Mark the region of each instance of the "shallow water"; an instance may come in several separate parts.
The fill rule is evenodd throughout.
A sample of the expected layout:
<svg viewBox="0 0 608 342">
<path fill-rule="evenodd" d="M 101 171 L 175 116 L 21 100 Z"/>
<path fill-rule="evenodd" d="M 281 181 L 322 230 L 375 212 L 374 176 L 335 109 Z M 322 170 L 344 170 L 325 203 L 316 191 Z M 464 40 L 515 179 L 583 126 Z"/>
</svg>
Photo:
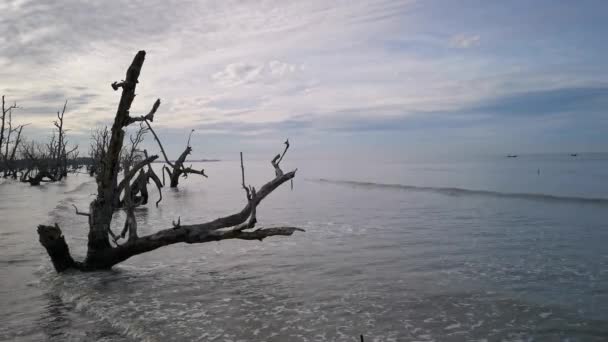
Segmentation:
<svg viewBox="0 0 608 342">
<path fill-rule="evenodd" d="M 62 228 L 74 256 L 81 257 L 86 251 L 86 218 L 74 215 L 72 203 L 84 210 L 96 189 L 91 178 L 84 175 L 71 176 L 65 183 L 32 188 L 22 184 L 0 183 L 0 281 L 0 340 L 117 341 L 356 341 L 360 333 L 369 341 L 497 341 L 605 341 L 608 337 L 608 158 L 604 155 L 581 155 L 576 158 L 557 156 L 536 156 L 435 163 L 400 162 L 363 165 L 355 162 L 287 160 L 284 169 L 299 167 L 293 190 L 286 184 L 265 200 L 258 210 L 259 226 L 286 224 L 300 226 L 307 231 L 288 238 L 276 237 L 263 242 L 243 241 L 171 246 L 130 259 L 110 272 L 56 275 L 36 237 L 36 224 L 57 222 Z M 190 176 L 177 192 L 166 188 L 159 209 L 150 206 L 137 209 L 141 235 L 170 225 L 179 216 L 183 223 L 199 222 L 234 212 L 244 205 L 238 162 L 205 163 L 209 180 Z M 274 174 L 268 162 L 247 162 L 247 182 L 260 185 Z M 122 224 L 123 214 L 117 213 L 116 229 Z"/>
</svg>

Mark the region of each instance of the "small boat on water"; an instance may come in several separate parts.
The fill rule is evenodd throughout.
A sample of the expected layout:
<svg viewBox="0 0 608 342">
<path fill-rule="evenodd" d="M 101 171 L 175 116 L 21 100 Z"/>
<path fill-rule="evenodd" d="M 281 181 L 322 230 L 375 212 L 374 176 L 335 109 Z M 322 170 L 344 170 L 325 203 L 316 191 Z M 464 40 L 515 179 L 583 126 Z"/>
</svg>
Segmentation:
<svg viewBox="0 0 608 342">
<path fill-rule="evenodd" d="M 579 155 L 577 153 L 573 153 L 569 155 L 572 157 L 576 157 Z"/>
<path fill-rule="evenodd" d="M 519 156 L 515 155 L 507 155 L 507 158 L 516 158 Z"/>
</svg>

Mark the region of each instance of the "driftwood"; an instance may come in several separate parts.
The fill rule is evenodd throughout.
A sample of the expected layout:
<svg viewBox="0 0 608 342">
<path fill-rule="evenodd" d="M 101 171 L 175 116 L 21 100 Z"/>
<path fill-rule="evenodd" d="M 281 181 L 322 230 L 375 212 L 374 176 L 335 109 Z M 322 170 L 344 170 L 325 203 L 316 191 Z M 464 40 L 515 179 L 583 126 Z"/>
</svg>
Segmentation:
<svg viewBox="0 0 608 342">
<path fill-rule="evenodd" d="M 192 164 L 190 167 L 185 167 L 184 163 L 187 157 L 192 151 L 190 144 L 191 137 L 194 130 L 190 132 L 185 150 L 181 154 L 178 159 L 173 162 L 170 161 L 158 136 L 148 121 L 152 121 L 145 118 L 145 122 L 152 133 L 159 146 L 159 147 L 167 165 L 163 167 L 163 185 L 164 183 L 165 172 L 167 173 L 170 181 L 170 187 L 175 189 L 178 185 L 180 176 L 186 177 L 190 174 L 197 174 L 205 177 L 205 178 L 209 177 L 205 173 L 204 169 L 198 170 L 192 168 Z"/>
<path fill-rule="evenodd" d="M 50 156 L 48 145 L 43 145 L 32 141 L 32 142 L 22 145 L 22 151 L 23 157 L 27 162 L 26 169 L 22 174 L 20 178 L 20 182 L 26 182 L 33 186 L 37 186 L 44 182 L 52 182 L 56 181 L 54 172 L 49 171 L 51 166 L 57 162 Z"/>
<path fill-rule="evenodd" d="M 84 214 L 88 219 L 88 241 L 86 258 L 82 261 L 74 261 L 59 226 L 39 225 L 38 230 L 40 243 L 45 247 L 55 268 L 59 272 L 71 269 L 90 271 L 107 269 L 133 256 L 151 251 L 161 247 L 177 243 L 199 243 L 229 239 L 262 240 L 271 236 L 290 236 L 296 231 L 304 231 L 296 227 L 286 227 L 256 228 L 256 209 L 262 200 L 282 184 L 294 177 L 296 170 L 284 174 L 277 163 L 273 162 L 276 176 L 257 190 L 250 186 L 247 195 L 247 204 L 238 212 L 204 223 L 183 225 L 179 220 L 170 227 L 149 235 L 140 237 L 137 233 L 137 223 L 134 216 L 128 209 L 132 204 L 127 204 L 127 221 L 121 235 L 128 235 L 128 241 L 118 244 L 118 237 L 110 229 L 114 209 L 114 201 L 119 190 L 118 178 L 120 166 L 120 158 L 126 126 L 138 121 L 152 121 L 154 113 L 139 117 L 131 117 L 129 111 L 135 95 L 135 90 L 145 57 L 145 51 L 139 51 L 128 70 L 124 81 L 112 83 L 114 90 L 122 89 L 122 94 L 111 131 L 111 136 L 96 176 L 97 186 L 97 196 L 89 205 L 89 212 Z M 131 191 L 130 179 L 137 173 L 134 166 L 125 173 L 126 182 L 125 187 L 126 191 Z M 149 165 L 153 158 L 149 157 L 140 165 L 139 170 Z M 161 102 L 157 100 L 151 112 L 156 112 Z M 244 167 L 242 167 L 242 186 L 246 188 L 244 181 Z M 110 242 L 110 236 L 114 241 L 114 247 Z M 126 196 L 128 202 L 132 197 Z"/>
</svg>

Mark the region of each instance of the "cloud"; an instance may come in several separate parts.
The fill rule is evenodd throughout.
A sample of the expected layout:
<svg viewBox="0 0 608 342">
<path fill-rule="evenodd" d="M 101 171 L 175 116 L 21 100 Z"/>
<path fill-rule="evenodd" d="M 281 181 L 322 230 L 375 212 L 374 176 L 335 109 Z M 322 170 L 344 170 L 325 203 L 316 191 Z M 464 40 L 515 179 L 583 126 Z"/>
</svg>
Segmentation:
<svg viewBox="0 0 608 342">
<path fill-rule="evenodd" d="M 450 40 L 449 44 L 451 47 L 464 49 L 478 46 L 480 43 L 480 36 L 478 35 L 470 35 L 461 34 L 453 36 Z"/>
<path fill-rule="evenodd" d="M 510 3 L 459 4 L 394 0 L 354 1 L 198 1 L 156 0 L 144 1 L 113 0 L 101 2 L 72 0 L 60 1 L 0 1 L 2 45 L 0 52 L 0 91 L 23 106 L 20 118 L 41 127 L 50 126 L 49 119 L 67 98 L 71 133 L 86 134 L 94 125 L 110 124 L 121 92 L 113 92 L 109 84 L 121 80 L 136 51 L 144 48 L 148 53 L 131 113 L 145 113 L 159 96 L 162 102 L 155 125 L 160 129 L 184 130 L 194 126 L 202 131 L 238 136 L 282 131 L 315 132 L 383 132 L 440 127 L 455 128 L 465 123 L 483 130 L 508 118 L 533 121 L 553 113 L 552 119 L 573 113 L 589 119 L 604 103 L 606 48 L 596 42 L 608 29 L 601 6 L 582 5 L 573 10 L 571 5 L 538 1 L 515 19 L 511 12 L 522 8 Z M 564 13 L 568 13 L 569 31 L 563 34 Z"/>
<path fill-rule="evenodd" d="M 270 61 L 270 62 L 259 64 L 241 62 L 228 64 L 224 69 L 216 73 L 211 76 L 212 80 L 217 84 L 223 86 L 236 86 L 244 84 L 259 82 L 275 82 L 285 78 L 301 70 L 300 66 L 275 60 Z"/>
<path fill-rule="evenodd" d="M 489 115 L 524 116 L 538 116 L 553 115 L 567 113 L 575 114 L 581 116 L 606 110 L 608 107 L 608 86 L 585 86 L 583 87 L 572 87 L 530 91 L 511 94 L 495 98 L 484 100 L 477 105 L 469 109 L 470 111 Z"/>
</svg>

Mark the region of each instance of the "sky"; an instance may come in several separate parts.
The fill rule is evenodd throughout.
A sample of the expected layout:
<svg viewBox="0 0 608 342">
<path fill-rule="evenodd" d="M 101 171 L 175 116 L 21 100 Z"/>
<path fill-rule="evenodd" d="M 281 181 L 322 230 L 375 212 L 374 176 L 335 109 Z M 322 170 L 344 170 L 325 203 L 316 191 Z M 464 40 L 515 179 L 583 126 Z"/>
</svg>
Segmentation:
<svg viewBox="0 0 608 342">
<path fill-rule="evenodd" d="M 122 79 L 137 50 L 146 50 L 147 54 L 131 115 L 146 114 L 158 97 L 162 103 L 153 124 L 171 155 L 181 152 L 192 128 L 193 158 L 237 158 L 240 151 L 269 158 L 282 149 L 282 142 L 289 136 L 295 154 L 303 158 L 356 158 L 379 157 L 399 159 L 423 155 L 438 155 L 608 151 L 608 20 L 608 1 L 516 1 L 408 1 L 309 0 L 305 1 L 237 1 L 117 0 L 113 1 L 49 0 L 5 0 L 0 3 L 0 93 L 21 107 L 15 114 L 15 121 L 30 124 L 23 133 L 38 140 L 49 134 L 56 112 L 67 98 L 66 124 L 71 143 L 78 143 L 86 153 L 91 129 L 111 124 L 120 95 L 109 84 Z M 146 147 L 157 151 L 150 136 Z"/>
</svg>

